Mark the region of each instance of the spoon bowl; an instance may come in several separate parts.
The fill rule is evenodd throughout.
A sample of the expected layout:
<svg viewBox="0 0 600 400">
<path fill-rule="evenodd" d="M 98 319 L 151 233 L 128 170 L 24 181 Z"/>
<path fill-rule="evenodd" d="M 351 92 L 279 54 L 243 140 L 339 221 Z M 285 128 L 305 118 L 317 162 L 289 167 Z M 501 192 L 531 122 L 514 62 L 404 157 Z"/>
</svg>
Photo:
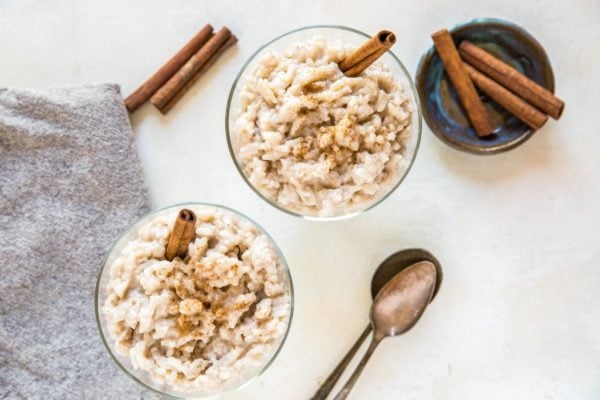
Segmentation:
<svg viewBox="0 0 600 400">
<path fill-rule="evenodd" d="M 432 298 L 436 285 L 436 276 L 437 272 L 434 264 L 428 261 L 422 261 L 408 267 L 398 274 L 383 287 L 376 297 L 371 310 L 371 319 L 376 337 L 396 336 L 404 333 L 412 328 L 420 318 Z"/>
<path fill-rule="evenodd" d="M 441 285 L 443 278 L 443 274 L 441 264 L 431 253 L 423 249 L 417 248 L 412 248 L 399 251 L 391 255 L 380 264 L 373 275 L 371 283 L 371 293 L 373 300 L 380 291 L 392 278 L 405 269 L 421 261 L 429 261 L 435 266 L 436 272 L 436 283 L 431 301 L 435 298 Z"/>
</svg>

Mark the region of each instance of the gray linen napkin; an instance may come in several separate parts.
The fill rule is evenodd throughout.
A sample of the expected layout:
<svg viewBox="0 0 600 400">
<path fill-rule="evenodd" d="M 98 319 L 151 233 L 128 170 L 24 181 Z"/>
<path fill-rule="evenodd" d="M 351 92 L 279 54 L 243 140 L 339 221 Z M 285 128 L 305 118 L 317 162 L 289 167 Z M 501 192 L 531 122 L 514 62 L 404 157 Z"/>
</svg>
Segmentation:
<svg viewBox="0 0 600 400">
<path fill-rule="evenodd" d="M 118 85 L 103 84 L 78 87 L 49 89 L 44 91 L 0 89 L 0 399 L 108 399 L 157 398 L 129 379 L 112 361 L 101 343 L 94 316 L 94 294 L 96 278 L 104 255 L 111 243 L 121 231 L 149 208 L 141 170 L 133 144 L 133 136 Z"/>
</svg>

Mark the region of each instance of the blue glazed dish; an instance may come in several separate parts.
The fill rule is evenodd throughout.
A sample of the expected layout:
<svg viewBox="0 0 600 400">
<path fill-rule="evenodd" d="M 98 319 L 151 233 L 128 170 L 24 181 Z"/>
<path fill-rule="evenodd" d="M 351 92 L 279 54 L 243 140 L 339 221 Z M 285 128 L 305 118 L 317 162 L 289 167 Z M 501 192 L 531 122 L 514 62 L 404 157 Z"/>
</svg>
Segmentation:
<svg viewBox="0 0 600 400">
<path fill-rule="evenodd" d="M 479 138 L 469 123 L 453 87 L 444 71 L 443 65 L 433 46 L 422 57 L 418 66 L 416 78 L 416 86 L 421 101 L 423 117 L 434 134 L 444 142 L 457 149 L 476 154 L 494 154 L 506 151 L 523 143 L 533 135 L 534 131 L 485 95 L 479 94 L 495 128 L 494 134 L 484 138 Z M 471 21 L 457 26 L 450 30 L 457 48 L 462 40 L 467 39 L 512 66 L 525 75 L 550 91 L 554 93 L 554 77 L 549 60 L 542 46 L 524 29 L 512 23 L 497 19 L 485 18 Z"/>
</svg>

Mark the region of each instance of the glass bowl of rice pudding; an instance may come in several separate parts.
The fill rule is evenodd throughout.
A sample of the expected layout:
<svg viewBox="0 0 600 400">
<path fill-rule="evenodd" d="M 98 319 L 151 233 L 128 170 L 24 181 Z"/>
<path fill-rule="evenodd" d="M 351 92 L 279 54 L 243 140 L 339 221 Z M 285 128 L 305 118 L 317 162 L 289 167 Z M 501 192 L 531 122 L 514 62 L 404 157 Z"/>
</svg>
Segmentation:
<svg viewBox="0 0 600 400">
<path fill-rule="evenodd" d="M 150 212 L 132 225 L 116 240 L 104 261 L 96 287 L 95 309 L 98 327 L 104 344 L 119 367 L 140 384 L 163 395 L 175 398 L 211 398 L 239 388 L 258 376 L 270 366 L 279 352 L 288 334 L 293 312 L 293 285 L 285 258 L 271 237 L 256 223 L 240 213 L 226 207 L 199 203 L 187 203 Z M 179 211 L 184 208 L 194 211 L 196 218 L 195 235 L 183 260 L 177 256 L 171 261 L 165 260 L 165 247 Z"/>
<path fill-rule="evenodd" d="M 407 70 L 392 52 L 388 51 L 357 77 L 347 77 L 339 70 L 338 63 L 371 37 L 367 34 L 343 26 L 311 26 L 292 31 L 276 38 L 258 49 L 244 65 L 233 83 L 227 104 L 226 129 L 229 148 L 235 164 L 246 183 L 261 197 L 276 208 L 293 215 L 315 220 L 334 220 L 355 216 L 379 204 L 395 190 L 405 178 L 415 159 L 421 136 L 421 114 L 414 84 Z"/>
</svg>

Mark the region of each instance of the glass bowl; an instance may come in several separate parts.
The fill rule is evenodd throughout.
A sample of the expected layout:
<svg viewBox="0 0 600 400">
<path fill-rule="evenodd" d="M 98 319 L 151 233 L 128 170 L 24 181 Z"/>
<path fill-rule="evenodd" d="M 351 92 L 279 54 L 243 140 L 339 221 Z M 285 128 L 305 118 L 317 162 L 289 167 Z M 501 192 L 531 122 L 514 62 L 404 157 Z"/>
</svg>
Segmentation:
<svg viewBox="0 0 600 400">
<path fill-rule="evenodd" d="M 223 206 L 204 203 L 184 203 L 149 212 L 125 230 L 112 245 L 104 260 L 97 281 L 95 293 L 95 313 L 98 329 L 103 342 L 112 358 L 125 373 L 135 381 L 144 387 L 167 397 L 179 399 L 188 399 L 192 398 L 201 399 L 213 398 L 222 394 L 239 389 L 263 373 L 272 363 L 280 351 L 288 335 L 292 320 L 294 305 L 294 296 L 292 278 L 285 258 L 276 243 L 261 226 L 251 219 L 239 212 Z M 239 379 L 229 383 L 217 392 L 183 392 L 175 390 L 167 384 L 160 384 L 154 381 L 149 374 L 145 371 L 134 368 L 129 358 L 118 354 L 115 348 L 115 343 L 108 330 L 107 323 L 101 309 L 107 299 L 107 286 L 109 279 L 111 266 L 115 259 L 121 252 L 125 245 L 137 237 L 138 233 L 142 226 L 159 217 L 173 213 L 183 208 L 190 208 L 194 210 L 212 208 L 233 214 L 242 220 L 251 223 L 257 230 L 268 238 L 280 259 L 281 278 L 289 294 L 290 302 L 290 309 L 285 333 L 279 338 L 277 343 L 272 348 L 271 352 L 265 356 L 263 365 L 251 369 Z"/>
<path fill-rule="evenodd" d="M 368 210 L 382 202 L 397 188 L 407 175 L 415 160 L 421 137 L 422 119 L 419 100 L 414 83 L 407 70 L 398 58 L 392 51 L 388 51 L 380 58 L 387 66 L 398 83 L 403 85 L 405 92 L 413 106 L 411 125 L 411 136 L 405 152 L 403 155 L 406 161 L 403 165 L 404 170 L 398 176 L 395 182 L 379 197 L 368 203 L 361 209 L 355 209 L 343 215 L 327 216 L 307 215 L 288 209 L 265 196 L 261 191 L 252 184 L 243 172 L 243 168 L 238 157 L 236 134 L 234 124 L 240 108 L 240 98 L 239 93 L 251 68 L 262 55 L 273 51 L 282 52 L 297 42 L 305 42 L 316 36 L 320 36 L 332 40 L 340 40 L 345 43 L 359 46 L 372 36 L 357 30 L 343 26 L 327 25 L 320 25 L 300 28 L 281 35 L 259 48 L 244 64 L 233 83 L 228 99 L 225 122 L 227 140 L 230 153 L 236 167 L 246 183 L 263 199 L 276 208 L 291 215 L 313 220 L 336 220 L 350 218 Z"/>
</svg>

